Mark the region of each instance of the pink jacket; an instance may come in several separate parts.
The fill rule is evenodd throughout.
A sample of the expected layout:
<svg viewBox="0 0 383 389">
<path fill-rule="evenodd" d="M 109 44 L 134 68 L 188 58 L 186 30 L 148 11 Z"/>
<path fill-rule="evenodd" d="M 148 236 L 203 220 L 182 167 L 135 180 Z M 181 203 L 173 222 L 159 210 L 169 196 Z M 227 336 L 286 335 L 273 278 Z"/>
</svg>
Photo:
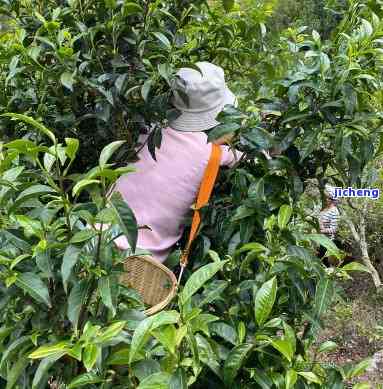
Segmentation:
<svg viewBox="0 0 383 389">
<path fill-rule="evenodd" d="M 161 262 L 165 261 L 174 244 L 180 239 L 184 230 L 184 220 L 196 198 L 201 181 L 211 153 L 211 143 L 207 143 L 207 135 L 203 132 L 181 132 L 166 127 L 162 132 L 162 141 L 160 149 L 156 149 L 156 162 L 151 156 L 146 146 L 139 153 L 139 161 L 134 164 L 136 172 L 120 177 L 114 190 L 119 192 L 135 214 L 139 225 L 147 225 L 152 230 L 144 229 L 139 229 L 137 246 L 150 251 L 157 260 Z M 241 155 L 238 151 L 232 152 L 228 146 L 222 146 L 222 152 L 221 166 L 232 166 Z M 122 249 L 127 249 L 129 245 L 125 236 L 116 239 L 115 243 Z"/>
</svg>

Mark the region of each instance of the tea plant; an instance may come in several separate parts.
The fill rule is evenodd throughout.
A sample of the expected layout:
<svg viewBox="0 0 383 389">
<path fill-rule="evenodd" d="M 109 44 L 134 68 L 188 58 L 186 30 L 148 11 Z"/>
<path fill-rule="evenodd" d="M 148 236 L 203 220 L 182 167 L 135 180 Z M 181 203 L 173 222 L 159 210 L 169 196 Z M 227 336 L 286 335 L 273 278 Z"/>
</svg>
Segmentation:
<svg viewBox="0 0 383 389">
<path fill-rule="evenodd" d="M 310 250 L 309 241 L 320 241 L 336 255 L 341 255 L 330 241 L 319 235 L 293 234 L 292 208 L 286 205 L 281 207 L 277 215 L 267 219 L 265 225 L 267 238 L 264 243 L 252 242 L 238 247 L 223 261 L 215 252 L 210 251 L 213 262 L 202 267 L 192 274 L 178 295 L 178 305 L 146 319 L 142 311 L 143 306 L 137 293 L 118 283 L 125 254 L 114 249 L 112 240 L 121 233 L 126 234 L 134 251 L 138 227 L 129 206 L 116 195 L 108 197 L 109 190 L 118 176 L 131 171 L 130 167 L 114 168 L 109 159 L 124 142 L 115 142 L 105 147 L 101 153 L 98 166 L 81 176 L 69 172 L 79 146 L 77 139 L 66 138 L 65 144 L 58 142 L 53 132 L 27 116 L 16 114 L 8 114 L 12 118 L 37 128 L 53 145 L 36 144 L 28 140 L 20 139 L 4 144 L 1 156 L 1 253 L 1 350 L 0 373 L 7 383 L 7 389 L 15 388 L 76 387 L 122 388 L 175 387 L 213 387 L 266 382 L 278 388 L 293 387 L 296 383 L 305 387 L 314 387 L 325 382 L 341 382 L 343 377 L 352 376 L 356 371 L 323 366 L 308 359 L 307 351 L 312 341 L 321 316 L 328 305 L 334 292 L 332 282 Z M 83 203 L 77 202 L 81 191 L 88 191 L 93 202 Z M 96 223 L 115 226 L 104 231 L 93 228 Z M 302 319 L 307 317 L 311 324 L 302 328 Z M 334 276 L 341 275 L 346 270 L 335 270 Z"/>
</svg>

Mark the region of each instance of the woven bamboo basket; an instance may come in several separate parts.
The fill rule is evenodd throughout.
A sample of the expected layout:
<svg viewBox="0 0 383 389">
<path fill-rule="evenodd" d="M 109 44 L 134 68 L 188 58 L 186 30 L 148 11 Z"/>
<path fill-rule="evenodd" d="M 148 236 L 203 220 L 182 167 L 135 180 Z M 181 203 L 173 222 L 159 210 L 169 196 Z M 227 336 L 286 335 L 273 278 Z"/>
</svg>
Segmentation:
<svg viewBox="0 0 383 389">
<path fill-rule="evenodd" d="M 177 286 L 177 280 L 174 274 L 165 266 L 149 256 L 129 256 L 124 263 L 124 273 L 121 277 L 120 281 L 121 283 L 138 291 L 142 297 L 145 304 L 151 307 L 144 312 L 148 316 L 153 315 L 166 307 L 176 294 Z"/>
</svg>

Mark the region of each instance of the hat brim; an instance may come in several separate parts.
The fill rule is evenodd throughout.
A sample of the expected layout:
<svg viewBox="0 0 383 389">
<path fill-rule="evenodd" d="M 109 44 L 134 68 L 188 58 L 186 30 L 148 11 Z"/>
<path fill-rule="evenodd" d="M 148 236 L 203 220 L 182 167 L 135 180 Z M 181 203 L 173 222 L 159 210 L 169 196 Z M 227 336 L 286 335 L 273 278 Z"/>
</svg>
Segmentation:
<svg viewBox="0 0 383 389">
<path fill-rule="evenodd" d="M 169 122 L 170 127 L 175 130 L 187 132 L 196 132 L 205 131 L 215 127 L 221 123 L 215 120 L 218 114 L 221 112 L 225 105 L 235 105 L 236 101 L 235 95 L 227 88 L 225 92 L 225 96 L 222 104 L 213 109 L 213 110 L 201 112 L 182 112 L 182 114 L 175 119 Z"/>
</svg>

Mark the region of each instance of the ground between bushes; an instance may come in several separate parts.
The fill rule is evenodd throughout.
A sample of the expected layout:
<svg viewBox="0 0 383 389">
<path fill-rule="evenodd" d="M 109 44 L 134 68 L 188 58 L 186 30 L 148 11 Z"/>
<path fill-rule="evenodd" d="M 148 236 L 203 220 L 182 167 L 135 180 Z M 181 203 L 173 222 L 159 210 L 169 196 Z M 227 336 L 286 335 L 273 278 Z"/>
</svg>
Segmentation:
<svg viewBox="0 0 383 389">
<path fill-rule="evenodd" d="M 364 375 L 353 382 L 349 382 L 347 387 L 351 387 L 357 382 L 370 384 L 371 389 L 383 389 L 383 295 L 377 293 L 370 276 L 365 273 L 357 273 L 352 280 L 343 282 L 338 285 L 341 298 L 337 298 L 335 303 L 324 319 L 324 327 L 319 336 L 318 343 L 328 340 L 336 342 L 339 346 L 336 351 L 321 356 L 321 361 L 336 364 L 341 366 L 352 363 L 354 364 L 368 357 L 372 358 L 372 365 Z"/>
</svg>

